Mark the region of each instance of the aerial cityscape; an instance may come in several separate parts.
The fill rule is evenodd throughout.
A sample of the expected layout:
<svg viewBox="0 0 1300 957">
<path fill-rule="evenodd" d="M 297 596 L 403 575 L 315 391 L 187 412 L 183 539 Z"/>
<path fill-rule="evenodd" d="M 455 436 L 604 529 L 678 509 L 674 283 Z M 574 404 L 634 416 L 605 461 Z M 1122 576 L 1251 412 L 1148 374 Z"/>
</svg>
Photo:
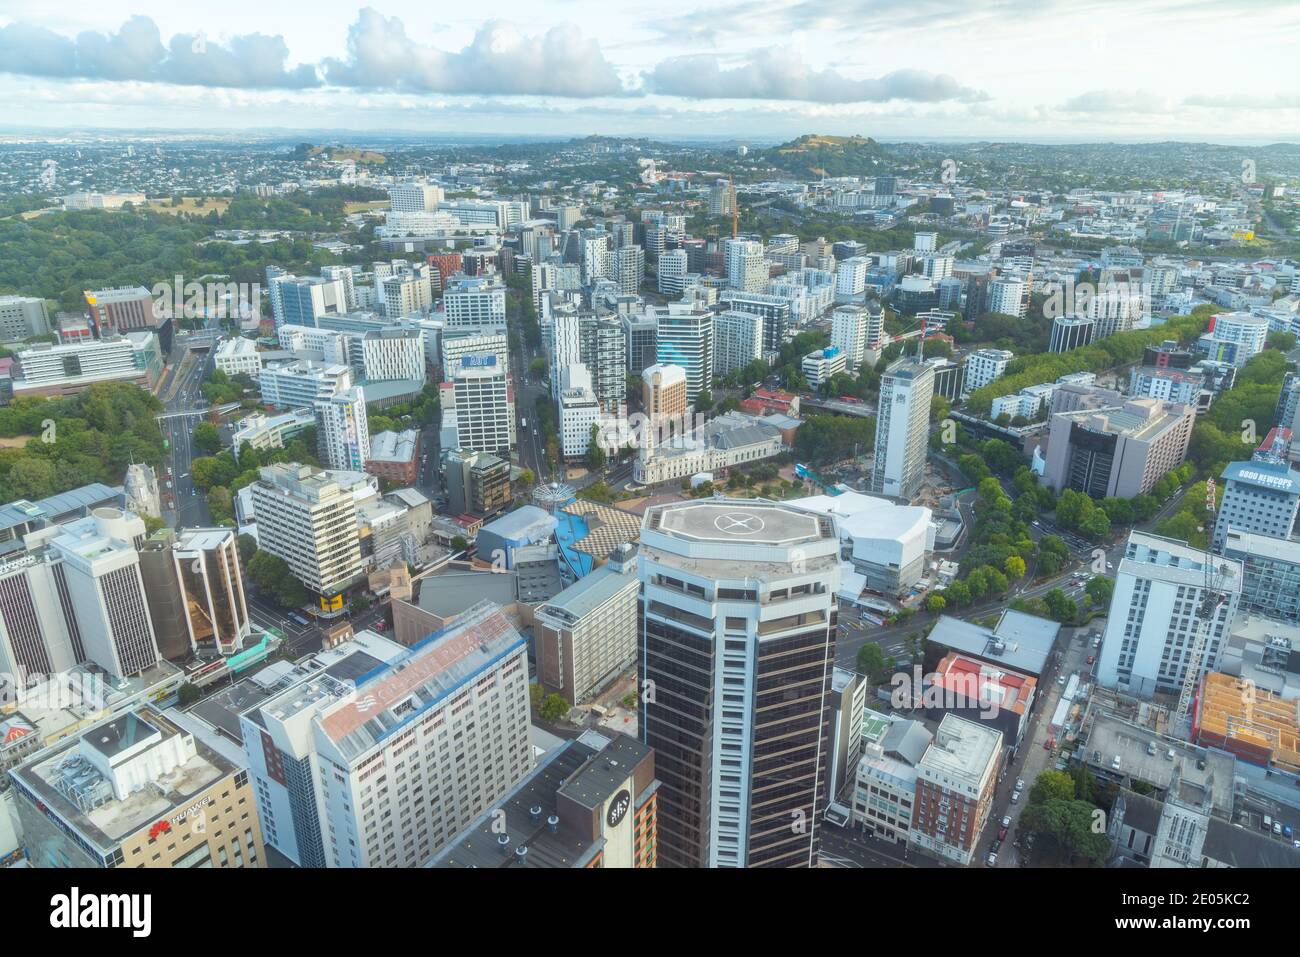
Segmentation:
<svg viewBox="0 0 1300 957">
<path fill-rule="evenodd" d="M 1053 19 L 1073 30 L 1083 13 L 1007 2 L 669 5 L 505 4 L 490 11 L 291 4 L 272 11 L 236 0 L 219 13 L 146 3 L 73 10 L 0 5 L 0 869 L 870 869 L 961 881 L 965 872 L 1300 868 L 1300 104 L 1290 95 L 1299 13 L 1279 7 L 1251 57 L 1287 66 L 1209 77 L 1192 65 L 1231 52 L 1250 4 L 1093 3 L 1069 57 L 1027 44 L 1021 62 L 986 63 L 993 32 L 1006 53 Z M 66 880 L 51 926 L 109 926 Z M 1148 70 L 1150 24 L 1182 59 Z M 1244 907 L 1215 927 L 1251 927 Z"/>
</svg>

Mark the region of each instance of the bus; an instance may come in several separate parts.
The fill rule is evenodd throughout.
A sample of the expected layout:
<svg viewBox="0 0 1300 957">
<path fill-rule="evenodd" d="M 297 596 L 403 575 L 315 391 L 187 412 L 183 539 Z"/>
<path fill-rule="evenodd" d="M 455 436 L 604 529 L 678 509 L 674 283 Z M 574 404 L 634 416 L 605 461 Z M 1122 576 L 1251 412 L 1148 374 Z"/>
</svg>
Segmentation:
<svg viewBox="0 0 1300 957">
<path fill-rule="evenodd" d="M 163 443 L 164 451 L 169 451 L 170 444 L 168 439 L 164 437 Z"/>
</svg>

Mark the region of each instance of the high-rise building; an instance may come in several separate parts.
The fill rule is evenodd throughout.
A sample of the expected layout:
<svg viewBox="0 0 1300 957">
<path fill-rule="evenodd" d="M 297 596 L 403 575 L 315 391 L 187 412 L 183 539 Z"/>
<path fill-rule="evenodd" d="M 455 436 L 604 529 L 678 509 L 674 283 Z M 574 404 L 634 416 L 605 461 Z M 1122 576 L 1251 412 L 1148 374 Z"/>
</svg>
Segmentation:
<svg viewBox="0 0 1300 957">
<path fill-rule="evenodd" d="M 271 298 L 273 310 L 278 302 L 280 311 L 274 315 L 276 328 L 285 324 L 316 326 L 319 318 L 328 315 L 344 315 L 347 311 L 347 292 L 343 280 L 332 280 L 321 277 L 298 277 L 285 274 L 271 279 Z"/>
<path fill-rule="evenodd" d="M 51 329 L 46 303 L 42 298 L 9 295 L 0 297 L 0 342 L 20 342 L 26 339 L 49 334 Z"/>
<path fill-rule="evenodd" d="M 593 428 L 599 425 L 601 418 L 600 404 L 591 388 L 565 388 L 560 393 L 559 409 L 561 453 L 566 460 L 573 461 L 586 456 L 590 448 Z"/>
<path fill-rule="evenodd" d="M 660 316 L 658 320 L 657 337 L 657 364 L 679 366 L 686 375 L 688 403 L 693 403 L 699 392 L 710 387 L 712 375 L 712 315 L 705 313 L 689 313 L 674 315 Z"/>
<path fill-rule="evenodd" d="M 844 352 L 848 368 L 856 370 L 862 361 L 867 348 L 876 348 L 881 344 L 884 334 L 883 310 L 862 305 L 849 304 L 837 307 L 832 314 L 831 344 Z"/>
<path fill-rule="evenodd" d="M 786 331 L 793 325 L 793 310 L 790 300 L 779 296 L 723 288 L 719 293 L 719 305 L 727 310 L 750 313 L 760 316 L 763 321 L 763 352 L 777 352 L 784 343 Z"/>
<path fill-rule="evenodd" d="M 130 382 L 150 391 L 158 381 L 163 369 L 164 355 L 157 335 L 151 331 L 140 330 L 121 334 L 109 333 L 106 338 L 83 340 L 57 344 L 42 342 L 17 350 L 18 373 L 12 382 L 13 397 L 68 396 L 77 394 L 98 383 L 115 381 Z"/>
<path fill-rule="evenodd" d="M 450 329 L 460 327 L 506 326 L 505 287 L 493 276 L 475 277 L 453 276 L 444 283 L 443 305 L 446 311 L 446 327 Z"/>
<path fill-rule="evenodd" d="M 927 449 L 930 408 L 934 390 L 934 368 L 913 356 L 903 356 L 890 365 L 882 377 L 875 443 L 875 455 L 870 491 L 889 496 L 910 499 L 915 496 L 923 480 Z"/>
<path fill-rule="evenodd" d="M 729 373 L 742 370 L 752 362 L 763 355 L 763 320 L 761 316 L 746 312 L 727 310 L 713 316 L 713 375 L 717 377 L 725 376 Z"/>
<path fill-rule="evenodd" d="M 384 315 L 391 319 L 410 316 L 426 312 L 432 307 L 433 299 L 432 281 L 429 276 L 407 272 L 385 278 L 378 282 L 378 292 Z"/>
<path fill-rule="evenodd" d="M 731 239 L 726 242 L 726 268 L 727 282 L 730 287 L 746 292 L 761 293 L 766 287 L 770 273 L 762 243 L 749 240 Z"/>
<path fill-rule="evenodd" d="M 1270 326 L 1268 318 L 1244 312 L 1233 312 L 1212 315 L 1207 332 L 1198 340 L 1197 349 L 1211 359 L 1229 363 L 1239 368 L 1245 365 L 1249 359 L 1264 349 Z"/>
<path fill-rule="evenodd" d="M 259 469 L 259 480 L 251 486 L 260 549 L 285 560 L 297 580 L 320 597 L 323 610 L 334 611 L 342 608 L 341 593 L 362 577 L 362 563 L 354 495 L 325 472 L 305 465 L 277 464 Z"/>
<path fill-rule="evenodd" d="M 314 407 L 315 402 L 326 399 L 352 388 L 353 381 L 351 367 L 342 364 L 317 362 L 312 360 L 298 360 L 281 364 L 270 364 L 262 370 L 258 383 L 263 404 L 283 408 Z"/>
<path fill-rule="evenodd" d="M 1048 352 L 1056 353 L 1068 351 L 1091 344 L 1096 330 L 1096 321 L 1090 317 L 1072 316 L 1056 316 L 1053 321 Z"/>
<path fill-rule="evenodd" d="M 645 256 L 642 247 L 635 245 L 625 245 L 614 251 L 611 256 L 613 267 L 613 278 L 617 285 L 620 293 L 624 295 L 638 295 L 645 272 Z"/>
<path fill-rule="evenodd" d="M 991 281 L 988 288 L 988 312 L 1023 317 L 1026 311 L 1025 292 L 1025 283 L 1017 278 L 998 278 Z"/>
<path fill-rule="evenodd" d="M 447 453 L 444 469 L 444 478 L 448 499 L 448 510 L 452 515 L 469 514 L 488 517 L 510 503 L 510 462 L 491 454 L 451 448 Z"/>
<path fill-rule="evenodd" d="M 157 308 L 152 293 L 142 286 L 126 286 L 84 292 L 90 316 L 101 337 L 110 332 L 121 334 L 129 332 L 149 331 L 157 334 L 163 355 L 170 352 L 172 340 L 173 322 L 169 315 Z"/>
<path fill-rule="evenodd" d="M 240 650 L 251 633 L 251 624 L 244 589 L 235 530 L 230 528 L 188 528 L 181 532 L 170 550 L 179 582 L 183 622 L 187 630 L 191 648 L 201 655 L 230 655 Z"/>
<path fill-rule="evenodd" d="M 503 328 L 482 328 L 464 327 L 449 331 L 441 337 L 440 348 L 443 379 L 451 379 L 464 364 L 468 367 L 488 365 L 507 369 L 509 364 L 509 348 L 507 331 Z"/>
<path fill-rule="evenodd" d="M 800 512 L 775 502 L 730 500 L 651 505 L 643 520 L 638 558 L 643 600 L 639 674 L 646 692 L 641 710 L 640 739 L 655 749 L 659 791 L 659 863 L 677 867 L 809 867 L 817 864 L 830 746 L 831 675 L 834 659 L 840 548 L 833 518 Z"/>
<path fill-rule="evenodd" d="M 478 602 L 456 617 L 455 622 L 387 661 L 370 660 L 368 670 L 326 668 L 276 694 L 240 719 L 249 771 L 257 783 L 259 813 L 269 829 L 292 829 L 303 867 L 408 867 L 423 864 L 509 793 L 532 771 L 534 762 L 530 738 L 527 643 L 496 604 Z"/>
<path fill-rule="evenodd" d="M 620 317 L 625 337 L 627 371 L 639 375 L 645 368 L 656 363 L 656 343 L 657 319 L 653 313 L 639 315 L 632 313 L 626 313 Z"/>
<path fill-rule="evenodd" d="M 964 389 L 968 394 L 992 382 L 1003 375 L 1014 354 L 1007 350 L 987 348 L 974 351 L 967 357 Z"/>
<path fill-rule="evenodd" d="M 680 296 L 684 290 L 686 277 L 689 271 L 687 250 L 682 249 L 664 251 L 659 257 L 657 265 L 657 289 L 660 294 Z"/>
<path fill-rule="evenodd" d="M 330 469 L 357 471 L 363 470 L 370 451 L 370 442 L 365 395 L 362 387 L 357 386 L 315 402 L 314 407 L 316 418 L 317 440 L 321 460 Z"/>
<path fill-rule="evenodd" d="M 624 545 L 622 559 L 597 568 L 536 609 L 534 631 L 538 678 L 546 692 L 560 694 L 565 700 L 576 704 L 586 701 L 635 664 L 637 656 L 639 582 L 635 574 L 636 566 L 633 546 Z"/>
<path fill-rule="evenodd" d="M 460 367 L 450 379 L 442 383 L 440 390 L 442 421 L 440 443 L 443 448 L 457 448 L 497 454 L 507 457 L 516 440 L 513 392 L 507 368 L 495 364 L 466 366 L 464 357 Z"/>
<path fill-rule="evenodd" d="M 443 189 L 436 185 L 418 182 L 410 182 L 390 186 L 388 190 L 391 210 L 397 213 L 420 212 L 430 212 L 436 210 L 445 197 Z"/>
<path fill-rule="evenodd" d="M 1097 661 L 1096 678 L 1100 685 L 1147 698 L 1157 691 L 1176 694 L 1181 690 L 1201 620 L 1199 610 L 1206 586 L 1205 552 L 1183 542 L 1135 531 L 1130 534 L 1123 559 L 1118 564 L 1106 628 Z M 1224 599 L 1217 607 L 1200 663 L 1201 674 L 1216 670 L 1220 654 L 1225 646 L 1241 592 L 1242 570 L 1240 563 L 1230 559 L 1214 557 L 1214 585 Z"/>
<path fill-rule="evenodd" d="M 266 854 L 248 771 L 201 742 L 152 707 L 143 706 L 94 725 L 42 751 L 12 771 L 16 810 L 31 867 L 115 868 L 265 868 Z"/>
<path fill-rule="evenodd" d="M 856 256 L 845 259 L 836 266 L 836 278 L 835 295 L 840 302 L 851 302 L 860 298 L 865 294 L 867 274 L 871 267 L 871 260 L 866 257 Z"/>
<path fill-rule="evenodd" d="M 1044 482 L 1055 491 L 1068 487 L 1100 499 L 1110 497 L 1129 498 L 1148 493 L 1160 478 L 1184 461 L 1195 420 L 1195 408 L 1154 399 L 1131 399 L 1116 407 L 1052 414 Z"/>
<path fill-rule="evenodd" d="M 718 180 L 710 187 L 708 197 L 708 213 L 709 217 L 731 216 L 734 210 L 732 188 L 728 181 Z"/>
<path fill-rule="evenodd" d="M 1221 474 L 1224 489 L 1213 533 L 1213 546 L 1216 551 L 1221 550 L 1229 528 L 1238 532 L 1284 539 L 1291 537 L 1300 507 L 1300 472 L 1295 471 L 1284 461 L 1229 462 Z"/>
</svg>

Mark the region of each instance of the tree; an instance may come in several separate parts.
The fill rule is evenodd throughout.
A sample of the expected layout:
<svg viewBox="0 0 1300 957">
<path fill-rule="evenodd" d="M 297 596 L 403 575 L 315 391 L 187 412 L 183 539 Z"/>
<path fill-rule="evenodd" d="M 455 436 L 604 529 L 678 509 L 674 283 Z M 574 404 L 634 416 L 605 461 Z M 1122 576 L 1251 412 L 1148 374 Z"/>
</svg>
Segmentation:
<svg viewBox="0 0 1300 957">
<path fill-rule="evenodd" d="M 224 446 L 219 432 L 216 426 L 210 422 L 203 421 L 197 424 L 192 433 L 193 444 L 209 454 L 215 454 Z"/>
<path fill-rule="evenodd" d="M 522 487 L 531 487 L 535 482 L 535 474 L 531 469 L 525 468 L 520 471 L 518 481 Z"/>
<path fill-rule="evenodd" d="M 246 534 L 240 534 L 237 540 L 237 546 L 241 562 L 246 566 L 249 561 L 257 550 L 257 541 L 252 535 Z"/>
<path fill-rule="evenodd" d="M 1068 598 L 1060 588 L 1054 588 L 1044 598 L 1048 616 L 1054 620 L 1063 623 L 1073 621 L 1077 616 L 1078 611 L 1076 602 L 1072 599 Z"/>
<path fill-rule="evenodd" d="M 552 693 L 544 699 L 539 709 L 539 716 L 544 720 L 551 722 L 559 721 L 567 714 L 571 707 L 569 702 L 557 693 Z"/>
<path fill-rule="evenodd" d="M 943 611 L 946 607 L 946 600 L 943 595 L 937 594 L 932 594 L 926 598 L 926 606 L 927 610 L 933 613 L 937 613 Z"/>
<path fill-rule="evenodd" d="M 1031 788 L 1029 794 L 1029 803 L 1034 804 L 1043 803 L 1050 800 L 1073 800 L 1076 796 L 1075 782 L 1066 772 L 1053 770 L 1045 770 L 1038 777 Z"/>
<path fill-rule="evenodd" d="M 944 595 L 948 603 L 954 606 L 960 607 L 969 603 L 971 599 L 971 594 L 968 585 L 962 581 L 952 581 L 944 591 Z"/>
<path fill-rule="evenodd" d="M 1004 564 L 1004 569 L 1008 577 L 1016 579 L 1022 578 L 1026 572 L 1026 564 L 1023 558 L 1017 555 L 1012 555 L 1007 558 Z"/>
<path fill-rule="evenodd" d="M 457 535 L 452 538 L 451 542 L 451 546 L 454 551 L 461 552 L 465 551 L 469 546 L 468 542 L 463 536 Z"/>
<path fill-rule="evenodd" d="M 593 423 L 586 455 L 586 464 L 589 470 L 596 471 L 602 468 L 606 461 L 606 453 L 600 441 L 601 430 L 598 424 Z"/>
<path fill-rule="evenodd" d="M 705 413 L 709 412 L 713 405 L 713 400 L 712 393 L 707 389 L 702 389 L 697 395 L 694 405 L 695 412 Z"/>
<path fill-rule="evenodd" d="M 943 395 L 936 394 L 932 396 L 930 414 L 930 422 L 940 422 L 947 418 L 951 411 L 951 402 Z"/>
<path fill-rule="evenodd" d="M 1112 579 L 1100 575 L 1091 577 L 1084 588 L 1090 600 L 1098 606 L 1109 605 L 1115 584 Z"/>
<path fill-rule="evenodd" d="M 1111 522 L 1105 511 L 1099 508 L 1094 508 L 1079 525 L 1079 531 L 1096 543 L 1105 539 L 1110 532 Z"/>
<path fill-rule="evenodd" d="M 885 668 L 885 661 L 880 647 L 875 642 L 868 642 L 859 649 L 856 658 L 857 671 L 875 681 Z"/>
<path fill-rule="evenodd" d="M 1104 830 L 1098 830 L 1095 825 L 1098 809 L 1085 800 L 1052 799 L 1028 806 L 1020 818 L 1019 831 L 1050 841 L 1072 863 L 1077 857 L 1089 864 L 1102 865 L 1110 851 L 1110 842 Z"/>
</svg>

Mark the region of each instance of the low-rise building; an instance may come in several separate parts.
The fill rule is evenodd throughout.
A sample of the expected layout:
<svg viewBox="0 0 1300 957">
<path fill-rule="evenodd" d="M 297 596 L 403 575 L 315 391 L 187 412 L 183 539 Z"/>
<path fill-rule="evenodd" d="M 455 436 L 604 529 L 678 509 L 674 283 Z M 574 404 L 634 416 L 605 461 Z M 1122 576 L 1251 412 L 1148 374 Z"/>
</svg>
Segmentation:
<svg viewBox="0 0 1300 957">
<path fill-rule="evenodd" d="M 415 486 L 419 480 L 421 445 L 421 433 L 417 428 L 399 432 L 387 431 L 370 436 L 370 452 L 365 463 L 365 471 L 387 481 L 400 485 Z"/>
<path fill-rule="evenodd" d="M 932 741 L 917 765 L 916 799 L 908 840 L 912 846 L 964 865 L 969 864 L 991 811 L 999 772 L 1002 765 L 1004 739 L 1001 732 L 983 722 L 973 722 L 952 714 L 945 714 Z"/>
<path fill-rule="evenodd" d="M 560 694 L 565 700 L 576 704 L 587 700 L 635 663 L 637 653 L 639 584 L 633 562 L 607 564 L 592 571 L 535 611 L 534 640 L 538 678 L 546 691 Z"/>
</svg>

